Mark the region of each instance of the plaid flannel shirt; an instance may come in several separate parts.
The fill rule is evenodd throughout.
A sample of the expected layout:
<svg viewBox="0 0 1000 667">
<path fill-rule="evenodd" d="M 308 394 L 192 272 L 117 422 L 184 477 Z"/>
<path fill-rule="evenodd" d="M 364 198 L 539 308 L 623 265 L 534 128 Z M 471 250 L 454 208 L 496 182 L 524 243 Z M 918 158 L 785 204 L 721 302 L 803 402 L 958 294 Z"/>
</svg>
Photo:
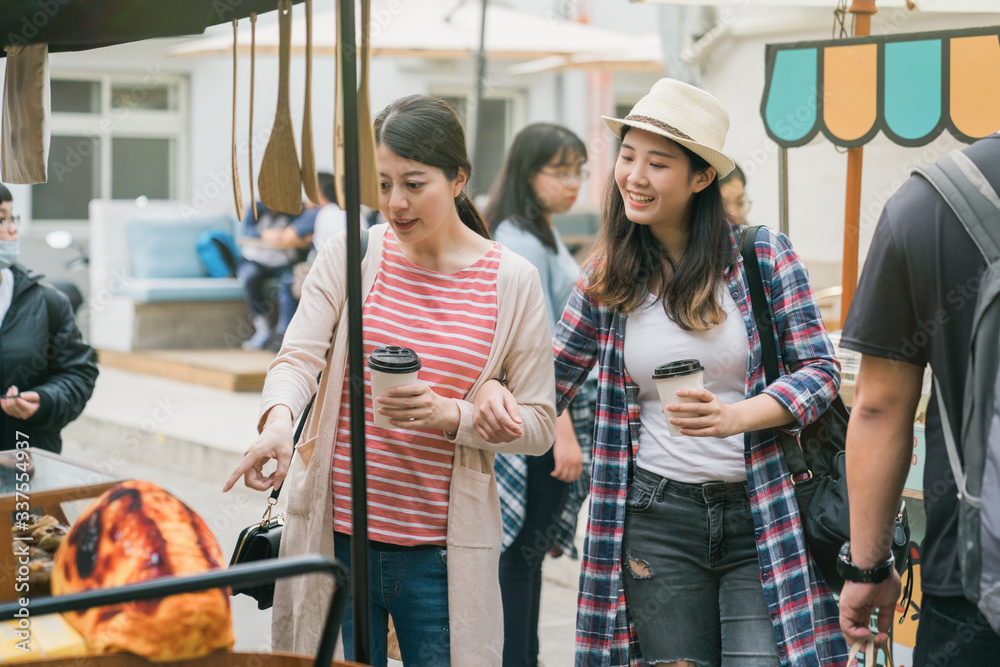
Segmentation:
<svg viewBox="0 0 1000 667">
<path fill-rule="evenodd" d="M 566 500 L 554 525 L 555 534 L 553 545 L 559 547 L 562 554 L 574 560 L 579 559 L 575 542 L 578 514 L 590 491 L 590 473 L 596 401 L 596 381 L 590 381 L 581 386 L 569 407 L 575 433 L 582 453 L 582 471 L 580 477 L 571 484 Z M 494 465 L 500 502 L 503 529 L 502 550 L 506 550 L 521 532 L 526 515 L 528 466 L 526 455 L 497 453 Z"/>
<path fill-rule="evenodd" d="M 590 299 L 585 292 L 587 273 L 577 284 L 555 334 L 557 410 L 564 409 L 595 363 L 600 364 L 590 507 L 578 599 L 576 665 L 639 666 L 644 664 L 627 608 L 621 580 L 622 543 L 626 497 L 639 417 L 638 388 L 625 374 L 623 356 L 625 315 Z M 838 624 L 839 609 L 808 552 L 790 477 L 779 441 L 769 432 L 745 433 L 746 471 L 765 598 L 769 608 L 782 666 L 832 667 L 846 664 L 847 648 Z M 753 397 L 763 392 L 775 398 L 795 416 L 796 424 L 787 429 L 794 433 L 818 417 L 839 391 L 840 367 L 822 323 L 805 268 L 786 237 L 766 229 L 758 235 L 756 248 L 765 288 L 773 315 L 783 377 L 766 388 L 759 339 L 748 298 L 748 287 L 742 259 L 738 257 L 726 268 L 725 282 L 739 308 L 747 327 L 750 353 L 746 378 L 746 397 Z M 735 252 L 740 238 L 735 227 L 729 235 Z"/>
</svg>

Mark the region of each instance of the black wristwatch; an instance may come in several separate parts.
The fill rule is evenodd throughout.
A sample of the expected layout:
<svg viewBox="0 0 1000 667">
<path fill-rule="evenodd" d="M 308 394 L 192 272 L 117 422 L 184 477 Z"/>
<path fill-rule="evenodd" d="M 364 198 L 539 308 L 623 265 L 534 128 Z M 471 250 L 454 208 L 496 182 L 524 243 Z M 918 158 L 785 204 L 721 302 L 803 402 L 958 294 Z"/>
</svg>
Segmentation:
<svg viewBox="0 0 1000 667">
<path fill-rule="evenodd" d="M 894 557 L 891 553 L 887 561 L 873 568 L 867 569 L 859 568 L 851 562 L 850 542 L 845 542 L 839 552 L 837 567 L 837 573 L 847 581 L 858 583 L 880 583 L 890 576 L 894 567 Z"/>
</svg>

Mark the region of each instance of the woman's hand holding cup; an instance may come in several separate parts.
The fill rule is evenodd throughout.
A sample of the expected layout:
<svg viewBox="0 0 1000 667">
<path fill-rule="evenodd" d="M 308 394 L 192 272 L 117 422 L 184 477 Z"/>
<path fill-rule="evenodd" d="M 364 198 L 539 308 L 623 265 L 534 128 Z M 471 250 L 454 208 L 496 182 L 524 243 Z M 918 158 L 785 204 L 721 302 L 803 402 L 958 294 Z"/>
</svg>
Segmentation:
<svg viewBox="0 0 1000 667">
<path fill-rule="evenodd" d="M 427 384 L 416 382 L 387 389 L 389 395 L 376 397 L 376 412 L 389 420 L 392 426 L 398 428 L 440 429 L 448 433 L 455 433 L 460 425 L 461 413 L 456 401 L 439 395 Z"/>
<path fill-rule="evenodd" d="M 686 387 L 676 390 L 677 397 L 685 402 L 667 403 L 664 411 L 670 424 L 680 430 L 681 435 L 687 436 L 724 438 L 744 431 L 737 423 L 737 415 L 732 405 L 721 402 L 711 391 L 703 388 Z M 676 412 L 685 416 L 674 416 Z"/>
</svg>

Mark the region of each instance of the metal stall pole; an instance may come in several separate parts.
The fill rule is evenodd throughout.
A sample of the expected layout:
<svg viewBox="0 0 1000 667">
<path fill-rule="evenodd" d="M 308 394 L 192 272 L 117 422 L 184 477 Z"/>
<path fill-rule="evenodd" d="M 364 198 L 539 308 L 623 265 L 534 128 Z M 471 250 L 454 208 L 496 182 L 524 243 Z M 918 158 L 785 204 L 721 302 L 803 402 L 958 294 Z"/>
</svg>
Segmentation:
<svg viewBox="0 0 1000 667">
<path fill-rule="evenodd" d="M 788 152 L 786 147 L 779 147 L 778 158 L 779 212 L 779 231 L 786 236 L 790 236 L 789 209 L 788 166 Z"/>
<path fill-rule="evenodd" d="M 477 66 L 475 96 L 475 108 L 470 123 L 471 132 L 467 132 L 469 143 L 470 161 L 473 166 L 473 176 L 477 182 L 477 187 L 472 194 L 478 194 L 478 187 L 481 176 L 476 161 L 479 156 L 478 144 L 483 126 L 483 101 L 485 85 L 487 59 L 486 54 L 485 42 L 488 0 L 482 0 L 479 50 L 477 58 Z"/>
<path fill-rule="evenodd" d="M 357 108 L 358 97 L 356 64 L 357 60 L 354 0 L 339 0 L 338 22 L 341 57 L 340 81 L 343 105 L 344 177 L 345 209 L 348 221 L 355 223 L 347 225 L 347 292 L 351 442 L 352 530 L 352 560 L 351 565 L 355 662 L 370 664 L 370 607 L 368 581 L 369 564 L 368 557 L 366 461 L 361 284 L 360 221 L 359 122 Z"/>
</svg>

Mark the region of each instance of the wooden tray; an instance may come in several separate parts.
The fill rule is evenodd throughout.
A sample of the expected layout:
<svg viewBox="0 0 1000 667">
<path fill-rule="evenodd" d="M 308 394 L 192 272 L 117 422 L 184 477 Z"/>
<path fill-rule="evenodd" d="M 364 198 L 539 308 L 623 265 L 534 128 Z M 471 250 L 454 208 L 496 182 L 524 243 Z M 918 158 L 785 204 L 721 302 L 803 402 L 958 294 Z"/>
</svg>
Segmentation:
<svg viewBox="0 0 1000 667">
<path fill-rule="evenodd" d="M 12 545 L 12 524 L 20 503 L 25 503 L 32 512 L 42 511 L 69 525 L 62 507 L 63 503 L 96 497 L 124 480 L 114 478 L 90 466 L 72 461 L 52 452 L 29 448 L 0 451 L 0 468 L 3 472 L 0 484 L 0 544 Z M 17 563 L 12 549 L 3 547 L 0 551 L 0 601 L 14 600 L 16 596 L 16 577 Z M 26 492 L 20 492 L 17 475 L 21 472 L 15 465 L 24 461 L 26 455 L 32 466 Z"/>
</svg>

